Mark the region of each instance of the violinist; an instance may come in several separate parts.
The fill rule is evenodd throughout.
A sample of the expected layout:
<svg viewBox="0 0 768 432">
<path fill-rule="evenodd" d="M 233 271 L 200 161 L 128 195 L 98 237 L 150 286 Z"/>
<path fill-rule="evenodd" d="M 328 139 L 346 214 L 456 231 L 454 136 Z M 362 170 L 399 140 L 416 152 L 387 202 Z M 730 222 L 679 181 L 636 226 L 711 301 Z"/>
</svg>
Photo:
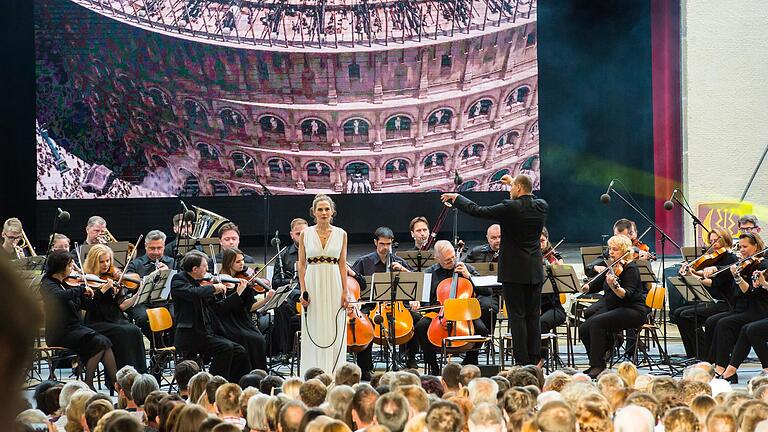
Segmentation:
<svg viewBox="0 0 768 432">
<path fill-rule="evenodd" d="M 733 294 L 732 290 L 733 278 L 729 272 L 724 272 L 714 277 L 710 276 L 720 268 L 729 266 L 737 261 L 737 257 L 731 250 L 732 238 L 728 230 L 716 226 L 710 232 L 709 240 L 710 244 L 707 254 L 692 262 L 692 265 L 683 265 L 680 270 L 680 276 L 697 276 L 714 301 L 695 305 L 690 303 L 674 310 L 672 319 L 677 322 L 678 327 L 685 350 L 687 358 L 704 358 L 709 351 L 709 341 L 712 337 L 704 337 L 702 330 L 710 317 L 729 311 L 733 303 Z"/>
<path fill-rule="evenodd" d="M 424 250 L 428 247 L 430 240 L 430 229 L 428 221 L 424 216 L 419 216 L 411 219 L 409 226 L 410 234 L 414 241 L 414 246 L 412 250 Z"/>
<path fill-rule="evenodd" d="M 620 235 L 628 238 L 633 243 L 633 248 L 637 238 L 636 226 L 635 222 L 628 219 L 623 218 L 616 221 L 613 226 L 613 235 L 616 236 Z M 587 265 L 585 269 L 585 274 L 589 277 L 593 277 L 597 274 L 605 270 L 608 262 L 610 262 L 608 250 L 604 250 L 603 254 Z M 638 251 L 638 259 L 648 259 L 649 255 L 646 251 Z"/>
<path fill-rule="evenodd" d="M 273 289 L 265 289 L 266 285 L 265 281 L 258 279 L 259 285 L 254 282 L 248 283 L 250 275 L 245 271 L 249 269 L 245 266 L 244 254 L 239 249 L 225 249 L 222 254 L 222 266 L 220 274 L 240 278 L 240 283 L 230 286 L 223 297 L 218 297 L 213 300 L 212 307 L 216 314 L 219 333 L 226 338 L 243 346 L 247 353 L 253 368 L 264 370 L 268 369 L 266 354 L 266 339 L 254 322 L 252 314 L 267 302 L 274 294 Z M 256 301 L 256 287 L 265 292 L 265 299 Z"/>
<path fill-rule="evenodd" d="M 174 266 L 174 261 L 171 257 L 164 255 L 166 236 L 161 230 L 152 230 L 144 237 L 145 254 L 131 261 L 125 269 L 126 275 L 131 275 L 140 279 L 156 271 L 168 270 Z M 148 308 L 159 306 L 163 306 L 167 307 L 173 316 L 173 308 L 165 300 L 162 304 L 153 305 L 149 301 L 134 305 L 127 310 L 128 315 L 132 318 L 135 324 L 141 328 L 143 334 L 151 341 L 152 339 L 152 333 L 149 324 L 149 319 L 146 312 Z"/>
<path fill-rule="evenodd" d="M 562 325 L 566 319 L 566 314 L 560 299 L 560 295 L 556 293 L 541 294 L 541 309 L 540 324 L 542 333 L 546 333 L 553 332 L 557 326 Z M 549 240 L 548 230 L 544 226 L 540 238 L 540 245 L 544 259 L 543 258 L 544 265 L 553 264 L 562 265 L 564 262 L 561 256 L 553 247 Z"/>
<path fill-rule="evenodd" d="M 236 382 L 251 369 L 248 355 L 242 346 L 224 337 L 216 331 L 215 313 L 211 306 L 214 295 L 225 295 L 227 288 L 224 284 L 201 285 L 208 272 L 207 255 L 193 249 L 185 254 L 181 263 L 181 271 L 173 276 L 171 283 L 171 294 L 175 308 L 176 317 L 175 346 L 184 359 L 191 359 L 194 354 L 200 354 L 212 358 L 209 372 L 213 375 L 220 375 L 231 382 Z"/>
<path fill-rule="evenodd" d="M 122 272 L 113 265 L 113 252 L 107 245 L 96 245 L 91 247 L 82 267 L 83 271 L 87 274 L 94 274 L 107 282 L 93 287 L 93 300 L 89 303 L 85 317 L 85 325 L 105 336 L 111 341 L 116 365 L 119 369 L 127 364 L 135 367 L 141 374 L 147 371 L 143 336 L 139 327 L 129 322 L 123 313 L 130 303 L 132 299 L 126 299 L 125 289 L 117 284 Z"/>
<path fill-rule="evenodd" d="M 451 279 L 455 273 L 471 282 L 470 277 L 478 274 L 473 267 L 463 262 L 457 262 L 455 249 L 451 243 L 445 240 L 435 242 L 434 249 L 434 256 L 437 262 L 425 270 L 425 273 L 432 273 L 429 305 L 438 305 L 437 290 L 438 285 L 445 279 Z M 415 325 L 415 331 L 423 352 L 428 374 L 435 375 L 440 375 L 436 357 L 437 347 L 428 339 L 428 332 L 432 319 L 423 316 Z M 476 335 L 488 335 L 488 330 L 481 318 L 473 321 Z M 478 351 L 468 351 L 462 364 L 477 364 Z"/>
<path fill-rule="evenodd" d="M 70 349 L 78 355 L 85 366 L 84 382 L 93 390 L 93 381 L 99 361 L 104 365 L 106 373 L 112 383 L 116 382 L 116 364 L 111 342 L 107 337 L 92 329 L 83 325 L 80 311 L 84 308 L 94 294 L 93 290 L 86 285 L 70 286 L 65 282 L 70 276 L 74 267 L 73 257 L 66 251 L 57 250 L 50 253 L 47 260 L 47 267 L 46 272 L 41 281 L 40 289 L 45 308 L 46 341 L 49 346 L 58 346 Z"/>
<path fill-rule="evenodd" d="M 745 215 L 740 217 L 738 221 L 739 231 L 742 234 L 757 233 L 758 235 L 761 231 L 758 218 L 754 215 Z"/>
<path fill-rule="evenodd" d="M 371 276 L 375 273 L 383 273 L 388 271 L 387 266 L 392 250 L 394 235 L 393 231 L 387 227 L 378 227 L 374 233 L 374 244 L 376 250 L 357 259 L 348 271 L 348 274 L 356 279 L 361 287 L 366 287 L 365 276 Z M 369 380 L 373 370 L 372 349 L 372 344 L 365 349 L 357 353 L 357 362 L 362 371 L 363 380 Z M 413 338 L 404 346 L 407 358 L 406 364 L 409 369 L 419 367 L 415 357 L 418 349 L 418 342 L 417 338 Z M 412 270 L 402 258 L 392 254 L 392 271 L 408 272 Z M 418 320 L 421 316 L 415 312 L 411 312 L 413 319 Z M 415 302 L 416 310 L 419 302 Z"/>
<path fill-rule="evenodd" d="M 739 337 L 743 327 L 750 323 L 763 319 L 768 313 L 768 291 L 753 286 L 752 276 L 755 270 L 767 269 L 764 257 L 755 255 L 765 249 L 765 245 L 759 234 L 755 233 L 740 234 L 739 239 L 740 254 L 743 258 L 723 271 L 733 274 L 733 290 L 736 294 L 736 304 L 733 311 L 718 320 L 715 327 L 709 356 L 714 359 L 716 372 L 723 378 L 733 383 L 738 382 L 738 377 L 732 367 L 726 375 L 725 370 L 728 365 L 739 365 L 745 358 L 749 351 L 749 344 L 745 337 Z M 739 338 L 741 343 L 737 348 L 736 343 Z"/>
<path fill-rule="evenodd" d="M 622 330 L 641 327 L 645 322 L 648 311 L 645 302 L 638 266 L 633 260 L 633 247 L 629 237 L 618 235 L 610 238 L 607 242 L 610 262 L 604 272 L 582 286 L 581 291 L 585 293 L 603 291 L 604 295 L 602 299 L 588 308 L 585 312 L 586 319 L 579 327 L 579 335 L 587 351 L 590 366 L 584 373 L 595 379 L 606 367 L 605 355 L 608 350 L 608 342 L 612 340 L 612 335 Z"/>
<path fill-rule="evenodd" d="M 0 258 L 4 258 L 8 260 L 13 260 L 18 258 L 17 250 L 17 246 L 22 237 L 23 230 L 21 221 L 16 218 L 9 218 L 3 223 L 2 236 L 3 241 L 0 250 Z"/>
<path fill-rule="evenodd" d="M 469 263 L 484 262 L 498 262 L 499 249 L 501 242 L 501 228 L 499 224 L 493 224 L 487 228 L 486 238 L 488 243 L 486 244 L 474 247 L 469 252 L 465 261 Z"/>
</svg>

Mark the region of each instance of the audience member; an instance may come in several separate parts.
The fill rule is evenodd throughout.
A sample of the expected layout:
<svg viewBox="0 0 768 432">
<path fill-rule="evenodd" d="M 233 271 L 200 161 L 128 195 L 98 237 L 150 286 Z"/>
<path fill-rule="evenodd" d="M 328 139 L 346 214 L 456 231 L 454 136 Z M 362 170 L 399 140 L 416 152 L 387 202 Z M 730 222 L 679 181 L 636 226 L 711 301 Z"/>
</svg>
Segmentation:
<svg viewBox="0 0 768 432">
<path fill-rule="evenodd" d="M 218 387 L 215 393 L 215 403 L 219 418 L 226 422 L 237 426 L 242 430 L 246 425 L 246 420 L 242 416 L 240 405 L 240 398 L 242 391 L 238 385 L 233 383 L 227 383 Z"/>
<path fill-rule="evenodd" d="M 504 432 L 506 429 L 504 418 L 500 409 L 495 405 L 488 403 L 479 403 L 469 416 L 468 423 L 468 428 L 470 432 Z"/>
<path fill-rule="evenodd" d="M 248 399 L 247 416 L 247 425 L 251 431 L 258 432 L 264 432 L 268 431 L 268 423 L 266 418 L 265 409 L 267 401 L 269 401 L 270 397 L 262 394 L 257 394 Z"/>
<path fill-rule="evenodd" d="M 393 432 L 402 432 L 409 418 L 409 408 L 407 399 L 400 394 L 391 392 L 379 397 L 376 402 L 375 409 L 375 422 L 385 426 Z"/>
<path fill-rule="evenodd" d="M 653 416 L 647 409 L 637 405 L 629 405 L 619 410 L 614 418 L 614 432 L 653 432 L 656 424 L 656 422 Z"/>
<path fill-rule="evenodd" d="M 196 361 L 189 360 L 185 360 L 176 364 L 174 375 L 174 379 L 177 384 L 179 390 L 179 394 L 183 399 L 187 400 L 189 396 L 189 383 L 193 376 L 199 372 L 200 372 L 200 368 Z"/>
<path fill-rule="evenodd" d="M 346 363 L 339 367 L 336 371 L 334 381 L 336 385 L 344 385 L 353 386 L 359 383 L 361 379 L 362 372 L 361 368 L 357 365 L 352 363 Z"/>
<path fill-rule="evenodd" d="M 300 386 L 299 395 L 300 400 L 309 408 L 319 407 L 325 400 L 327 392 L 326 386 L 319 380 L 315 378 L 312 378 L 307 380 Z"/>
<path fill-rule="evenodd" d="M 432 405 L 427 412 L 426 419 L 427 428 L 431 432 L 461 432 L 465 423 L 465 418 L 458 406 L 452 402 L 444 401 L 439 401 Z"/>
<path fill-rule="evenodd" d="M 295 400 L 288 400 L 281 408 L 279 414 L 278 428 L 277 432 L 299 432 L 299 427 L 306 411 L 306 407 L 302 402 Z"/>
</svg>

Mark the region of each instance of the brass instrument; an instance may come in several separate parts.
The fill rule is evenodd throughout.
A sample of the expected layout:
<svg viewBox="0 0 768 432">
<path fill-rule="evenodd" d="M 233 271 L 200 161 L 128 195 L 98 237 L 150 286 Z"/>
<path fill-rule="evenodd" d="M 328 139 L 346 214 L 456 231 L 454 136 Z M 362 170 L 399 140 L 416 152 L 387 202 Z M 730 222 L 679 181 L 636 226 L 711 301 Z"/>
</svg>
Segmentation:
<svg viewBox="0 0 768 432">
<path fill-rule="evenodd" d="M 119 242 L 118 241 L 105 226 L 104 231 L 104 232 L 97 237 L 98 240 L 100 244 L 115 243 Z"/>
<path fill-rule="evenodd" d="M 215 237 L 220 226 L 230 221 L 229 219 L 210 211 L 196 206 L 192 206 L 195 212 L 195 223 L 190 237 L 194 239 L 210 238 Z"/>
<path fill-rule="evenodd" d="M 37 256 L 37 255 L 27 237 L 22 227 L 21 234 L 21 238 L 18 244 L 14 246 L 17 258 L 19 259 L 27 257 L 33 257 Z"/>
</svg>

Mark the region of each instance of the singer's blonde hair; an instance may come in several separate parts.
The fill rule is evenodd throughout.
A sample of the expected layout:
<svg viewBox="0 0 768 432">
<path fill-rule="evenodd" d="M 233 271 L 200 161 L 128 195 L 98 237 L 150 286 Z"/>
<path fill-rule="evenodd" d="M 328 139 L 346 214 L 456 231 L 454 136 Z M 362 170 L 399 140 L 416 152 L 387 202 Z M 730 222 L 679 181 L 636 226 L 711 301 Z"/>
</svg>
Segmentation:
<svg viewBox="0 0 768 432">
<path fill-rule="evenodd" d="M 319 203 L 324 201 L 328 203 L 332 211 L 331 222 L 336 215 L 336 207 L 334 202 L 328 195 L 322 194 L 317 194 L 314 198 L 310 210 L 310 214 L 316 222 L 316 219 L 314 213 Z"/>
</svg>

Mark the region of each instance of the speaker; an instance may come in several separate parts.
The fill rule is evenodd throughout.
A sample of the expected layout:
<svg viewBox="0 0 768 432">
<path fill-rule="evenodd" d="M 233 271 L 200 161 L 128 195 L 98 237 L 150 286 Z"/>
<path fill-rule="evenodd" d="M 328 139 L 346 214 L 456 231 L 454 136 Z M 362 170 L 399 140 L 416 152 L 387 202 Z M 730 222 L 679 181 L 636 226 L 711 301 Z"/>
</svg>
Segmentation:
<svg viewBox="0 0 768 432">
<path fill-rule="evenodd" d="M 499 365 L 477 365 L 480 369 L 482 378 L 483 377 L 489 378 L 497 375 L 500 371 L 501 369 Z"/>
</svg>

